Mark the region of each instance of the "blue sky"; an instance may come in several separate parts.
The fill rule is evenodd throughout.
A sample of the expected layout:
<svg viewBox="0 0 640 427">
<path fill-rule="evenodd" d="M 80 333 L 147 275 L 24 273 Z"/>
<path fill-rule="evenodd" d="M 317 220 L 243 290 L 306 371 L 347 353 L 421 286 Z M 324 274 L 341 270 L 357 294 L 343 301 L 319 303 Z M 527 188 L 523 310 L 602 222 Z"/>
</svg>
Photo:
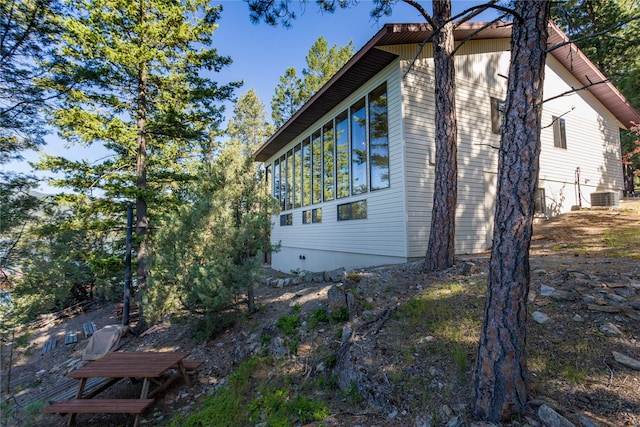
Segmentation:
<svg viewBox="0 0 640 427">
<path fill-rule="evenodd" d="M 357 52 L 385 23 L 409 23 L 424 22 L 424 18 L 412 7 L 402 2 L 395 5 L 392 16 L 375 21 L 370 18 L 370 12 L 373 7 L 373 1 L 362 0 L 354 7 L 347 9 L 339 9 L 333 14 L 321 13 L 314 0 L 308 0 L 305 7 L 298 0 L 289 0 L 298 17 L 289 28 L 273 27 L 264 23 L 254 24 L 250 23 L 248 5 L 242 0 L 219 1 L 223 8 L 222 17 L 218 22 L 219 27 L 214 34 L 213 43 L 219 54 L 232 57 L 233 63 L 221 72 L 215 74 L 212 78 L 222 84 L 232 81 L 244 81 L 244 85 L 235 94 L 240 95 L 253 88 L 263 102 L 270 118 L 270 102 L 279 79 L 288 67 L 295 67 L 299 76 L 306 65 L 305 57 L 314 42 L 322 35 L 330 45 L 344 46 L 352 41 Z M 94 160 L 107 155 L 106 151 L 96 147 L 85 149 L 75 146 L 69 147 L 54 135 L 48 135 L 47 144 L 41 151 L 77 160 L 81 159 Z M 482 1 L 453 0 L 454 14 Z M 2 165 L 5 170 L 29 172 L 32 168 L 25 162 Z M 26 160 L 35 161 L 42 153 L 25 153 Z M 431 0 L 419 2 L 431 13 Z M 488 20 L 493 13 L 488 12 L 474 20 Z M 233 104 L 227 104 L 227 115 L 232 112 Z M 49 188 L 43 185 L 42 190 L 49 192 Z"/>
</svg>

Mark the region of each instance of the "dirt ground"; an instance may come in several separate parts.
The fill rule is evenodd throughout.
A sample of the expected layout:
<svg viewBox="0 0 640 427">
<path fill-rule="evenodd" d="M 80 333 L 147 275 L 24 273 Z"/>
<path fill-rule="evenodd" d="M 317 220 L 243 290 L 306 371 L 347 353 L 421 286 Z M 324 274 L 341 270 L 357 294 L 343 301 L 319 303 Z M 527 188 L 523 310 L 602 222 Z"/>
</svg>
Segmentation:
<svg viewBox="0 0 640 427">
<path fill-rule="evenodd" d="M 640 309 L 623 308 L 609 312 L 595 310 L 587 300 L 599 287 L 639 289 L 628 300 L 637 301 L 640 296 L 640 200 L 622 201 L 619 208 L 575 211 L 535 225 L 531 251 L 531 289 L 529 312 L 540 311 L 557 321 L 551 326 L 530 321 L 528 336 L 532 416 L 509 425 L 533 425 L 539 421 L 534 410 L 545 401 L 577 426 L 588 425 L 579 416 L 584 415 L 598 426 L 640 426 L 640 372 L 617 364 L 610 354 L 613 349 L 640 361 Z M 456 372 L 455 362 L 438 359 L 437 352 L 430 352 L 424 330 L 409 338 L 406 326 L 392 317 L 377 334 L 373 369 L 388 370 L 388 366 L 400 366 L 401 373 L 390 379 L 397 382 L 388 409 L 373 408 L 365 402 L 353 403 L 333 391 L 333 396 L 317 392 L 329 402 L 333 415 L 323 423 L 334 426 L 409 426 L 446 425 L 458 414 L 468 426 L 472 421 L 468 408 L 471 393 L 469 382 L 474 357 L 473 330 L 467 352 L 466 372 Z M 300 318 L 308 319 L 311 313 L 327 303 L 327 292 L 333 283 L 305 283 L 281 288 L 261 284 L 257 291 L 258 313 L 206 343 L 198 343 L 184 323 L 169 318 L 144 337 L 127 334 L 120 349 L 126 351 L 191 351 L 190 358 L 206 360 L 195 376 L 191 388 L 179 381 L 160 395 L 143 417 L 147 425 L 167 425 L 176 413 L 187 414 L 196 409 L 200 401 L 222 384 L 238 364 L 259 351 L 261 333 L 274 328 L 275 321 L 296 306 L 301 308 Z M 56 415 L 42 415 L 41 411 L 51 397 L 76 385 L 64 375 L 83 364 L 81 357 L 88 341 L 82 333 L 82 324 L 93 321 L 98 328 L 119 322 L 111 304 L 97 305 L 73 316 L 55 321 L 31 332 L 28 347 L 13 351 L 11 369 L 2 371 L 2 392 L 10 384 L 10 414 L 2 419 L 8 425 L 63 426 L 67 419 Z M 429 287 L 444 286 L 452 281 L 475 286 L 486 282 L 489 253 L 459 257 L 474 266 L 474 272 L 462 274 L 457 268 L 439 275 L 424 275 L 418 263 L 367 269 L 359 272 L 364 279 L 358 290 L 372 313 L 389 306 L 397 309 Z M 317 358 L 317 353 L 338 345 L 334 329 L 302 332 L 298 356 L 289 356 L 289 365 L 279 364 L 293 380 L 308 374 L 308 364 Z M 78 425 L 130 425 L 134 417 L 114 415 L 80 415 Z M 140 393 L 141 383 L 122 381 L 104 392 L 104 396 L 133 397 Z M 563 301 L 541 295 L 544 285 L 572 292 L 573 299 Z M 442 392 L 429 395 L 429 401 L 420 401 L 419 392 L 408 387 L 429 387 L 433 384 Z M 622 333 L 618 336 L 606 336 L 598 329 L 607 322 L 615 324 Z M 78 344 L 64 345 L 64 334 L 70 330 L 78 330 Z M 57 348 L 44 355 L 40 354 L 43 344 L 52 337 L 57 337 Z M 554 353 L 559 358 L 572 358 L 573 362 L 552 368 Z M 483 293 L 480 289 L 473 298 L 480 301 Z M 473 309 L 481 310 L 480 304 L 473 303 Z"/>
</svg>

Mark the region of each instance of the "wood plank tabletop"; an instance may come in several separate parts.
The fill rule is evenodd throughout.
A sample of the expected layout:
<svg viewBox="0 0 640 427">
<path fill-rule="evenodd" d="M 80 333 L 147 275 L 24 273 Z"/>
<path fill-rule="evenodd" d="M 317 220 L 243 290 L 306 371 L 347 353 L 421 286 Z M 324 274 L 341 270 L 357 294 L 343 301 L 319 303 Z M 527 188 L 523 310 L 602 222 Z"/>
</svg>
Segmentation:
<svg viewBox="0 0 640 427">
<path fill-rule="evenodd" d="M 68 377 L 80 379 L 81 378 L 104 377 L 115 378 L 155 378 L 160 376 L 190 354 L 189 352 L 113 352 L 79 369 L 68 374 Z"/>
</svg>

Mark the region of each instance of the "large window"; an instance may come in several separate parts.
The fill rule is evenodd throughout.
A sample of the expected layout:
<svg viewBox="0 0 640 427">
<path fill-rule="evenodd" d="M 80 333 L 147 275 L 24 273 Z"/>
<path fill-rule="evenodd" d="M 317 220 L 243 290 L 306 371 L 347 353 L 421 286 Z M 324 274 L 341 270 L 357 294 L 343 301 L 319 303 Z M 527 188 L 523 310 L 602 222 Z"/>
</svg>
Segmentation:
<svg viewBox="0 0 640 427">
<path fill-rule="evenodd" d="M 335 151 L 334 139 L 333 122 L 331 121 L 323 126 L 323 143 L 324 165 L 324 200 L 329 201 L 334 199 L 334 173 L 335 169 L 334 165 Z"/>
<path fill-rule="evenodd" d="M 351 125 L 351 172 L 352 194 L 361 194 L 367 192 L 367 142 L 366 127 L 367 123 L 366 116 L 365 102 L 364 98 L 350 107 Z"/>
<path fill-rule="evenodd" d="M 287 175 L 286 181 L 287 185 L 286 190 L 286 205 L 285 209 L 292 209 L 294 200 L 294 184 L 295 180 L 294 175 L 294 167 L 293 150 L 288 150 L 285 163 L 287 168 L 286 177 Z"/>
<path fill-rule="evenodd" d="M 553 126 L 554 146 L 558 148 L 567 149 L 566 137 L 565 120 L 556 116 L 552 116 Z"/>
<path fill-rule="evenodd" d="M 273 193 L 279 199 L 282 210 L 295 209 L 390 187 L 390 156 L 387 87 L 385 82 L 356 102 L 298 143 L 273 162 Z M 337 213 L 341 219 L 355 219 L 366 218 L 366 201 L 361 201 L 353 205 L 349 203 L 340 205 Z M 303 223 L 320 222 L 322 213 L 320 209 L 306 209 L 302 214 Z"/>
<path fill-rule="evenodd" d="M 390 186 L 389 171 L 389 155 L 388 132 L 388 120 L 387 101 L 386 84 L 378 88 L 369 94 L 369 118 L 370 122 L 369 131 L 370 163 L 371 191 L 386 188 Z"/>
<path fill-rule="evenodd" d="M 311 204 L 311 154 L 310 141 L 307 137 L 302 143 L 302 195 L 302 202 L 303 206 L 307 206 Z"/>
<path fill-rule="evenodd" d="M 293 150 L 294 172 L 294 183 L 293 181 L 294 200 L 293 207 L 298 208 L 302 206 L 302 178 L 301 180 L 302 172 L 302 154 L 301 144 L 297 144 Z"/>
<path fill-rule="evenodd" d="M 319 130 L 314 132 L 312 136 L 312 177 L 312 203 L 322 203 L 322 192 L 323 194 L 322 185 L 322 144 L 321 131 Z"/>
<path fill-rule="evenodd" d="M 348 115 L 347 111 L 345 111 L 336 117 L 336 150 L 337 194 L 337 198 L 342 198 L 350 195 L 349 174 L 349 145 L 348 122 Z"/>
</svg>

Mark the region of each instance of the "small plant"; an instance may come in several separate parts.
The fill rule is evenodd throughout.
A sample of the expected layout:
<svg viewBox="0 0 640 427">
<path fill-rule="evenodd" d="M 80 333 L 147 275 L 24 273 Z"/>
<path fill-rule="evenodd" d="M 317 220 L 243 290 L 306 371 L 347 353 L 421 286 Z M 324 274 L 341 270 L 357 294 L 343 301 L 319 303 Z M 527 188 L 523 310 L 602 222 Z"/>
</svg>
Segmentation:
<svg viewBox="0 0 640 427">
<path fill-rule="evenodd" d="M 298 328 L 301 324 L 299 316 L 296 314 L 291 315 L 282 317 L 277 320 L 276 325 L 281 328 L 285 335 L 290 336 L 295 336 Z"/>
<path fill-rule="evenodd" d="M 357 283 L 359 283 L 360 282 L 362 278 L 361 274 L 357 273 L 352 273 L 347 275 L 347 279 L 352 282 Z"/>
<path fill-rule="evenodd" d="M 290 391 L 283 389 L 262 389 L 259 397 L 253 399 L 248 406 L 248 410 L 252 414 L 250 418 L 253 424 L 257 421 L 262 421 L 267 426 L 284 426 L 305 424 L 314 421 L 321 421 L 330 415 L 329 411 L 322 402 L 315 400 L 311 400 L 303 396 L 290 396 Z"/>
<path fill-rule="evenodd" d="M 295 305 L 291 306 L 291 311 L 292 309 L 293 313 L 299 314 L 301 311 L 301 305 L 299 304 L 293 304 Z"/>
<path fill-rule="evenodd" d="M 299 347 L 299 340 L 298 338 L 294 338 L 289 341 L 289 352 L 294 355 L 297 355 Z"/>
<path fill-rule="evenodd" d="M 357 383 L 353 380 L 349 385 L 348 389 L 347 390 L 343 395 L 347 398 L 353 402 L 359 402 L 363 399 L 359 391 Z"/>
<path fill-rule="evenodd" d="M 343 322 L 349 320 L 350 316 L 348 308 L 344 307 L 341 307 L 333 313 L 332 312 L 330 318 L 334 321 L 339 322 Z"/>
<path fill-rule="evenodd" d="M 330 319 L 326 308 L 325 307 L 321 307 L 313 312 L 310 317 L 309 321 L 309 325 L 312 329 L 316 327 L 318 323 L 328 323 Z"/>
<path fill-rule="evenodd" d="M 260 341 L 263 346 L 269 346 L 271 343 L 271 338 L 272 338 L 270 334 L 264 333 L 266 334 L 262 334 L 260 338 Z"/>
<path fill-rule="evenodd" d="M 318 386 L 322 389 L 335 390 L 337 387 L 337 382 L 338 380 L 336 375 L 328 375 L 330 376 L 324 375 L 326 376 L 321 376 L 318 380 Z"/>
<path fill-rule="evenodd" d="M 460 374 L 465 373 L 467 370 L 469 365 L 467 356 L 467 352 L 465 351 L 464 347 L 457 343 L 454 343 L 452 351 L 452 357 L 457 367 Z"/>
</svg>

